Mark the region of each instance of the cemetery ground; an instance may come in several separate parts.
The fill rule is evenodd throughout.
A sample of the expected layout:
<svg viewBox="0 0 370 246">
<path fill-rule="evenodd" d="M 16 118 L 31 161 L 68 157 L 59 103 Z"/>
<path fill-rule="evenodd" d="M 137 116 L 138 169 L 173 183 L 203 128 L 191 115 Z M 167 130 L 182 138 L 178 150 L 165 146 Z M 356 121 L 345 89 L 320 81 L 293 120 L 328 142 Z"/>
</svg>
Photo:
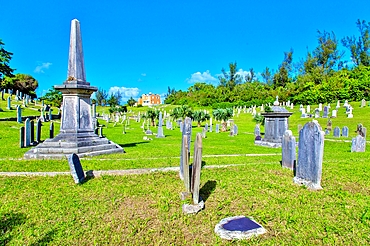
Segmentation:
<svg viewBox="0 0 370 246">
<path fill-rule="evenodd" d="M 335 138 L 330 134 L 325 142 L 321 185 L 323 190 L 314 192 L 293 183 L 293 172 L 280 166 L 281 148 L 269 148 L 254 145 L 254 124 L 251 114 L 242 114 L 233 117 L 239 129 L 239 135 L 230 138 L 229 132 L 209 132 L 203 142 L 203 167 L 201 175 L 200 193 L 205 202 L 205 209 L 194 215 L 183 214 L 179 194 L 185 190 L 177 172 L 154 172 L 137 175 L 106 175 L 90 179 L 81 185 L 75 185 L 70 175 L 44 176 L 0 176 L 1 205 L 0 210 L 0 244 L 19 245 L 37 245 L 41 244 L 62 245 L 122 244 L 133 245 L 246 245 L 251 244 L 270 245 L 274 244 L 303 245 L 365 245 L 370 243 L 370 152 L 351 153 L 351 138 L 355 136 L 356 125 L 361 122 L 365 127 L 370 126 L 370 107 L 360 108 L 358 103 L 351 103 L 354 107 L 354 118 L 347 120 L 344 107 L 339 109 L 338 118 L 331 119 L 334 127 L 349 126 L 349 138 Z M 122 170 L 144 168 L 179 167 L 181 135 L 178 126 L 173 130 L 164 129 L 165 138 L 155 138 L 154 134 L 151 141 L 144 140 L 140 123 L 131 120 L 123 135 L 123 125 L 110 123 L 100 120 L 100 124 L 106 125 L 103 132 L 106 137 L 124 148 L 127 153 L 98 156 L 80 159 L 84 170 Z M 0 121 L 0 172 L 69 172 L 68 160 L 24 160 L 23 155 L 29 148 L 19 148 L 19 128 L 24 125 L 13 121 Z M 238 215 L 252 217 L 267 230 L 266 234 L 248 240 L 231 242 L 219 238 L 214 232 L 214 227 L 221 219 Z M 289 120 L 289 128 L 298 139 L 298 126 L 313 119 L 301 119 L 298 104 L 293 110 L 287 109 L 294 113 Z M 15 116 L 15 110 L 10 111 L 6 109 L 5 101 L 0 101 L 0 118 Z M 195 134 L 203 130 L 193 123 L 191 153 L 193 153 Z M 43 122 L 42 140 L 47 139 L 49 132 L 49 122 Z M 24 114 L 39 115 L 38 111 L 27 108 Z M 317 119 L 324 130 L 328 119 Z M 132 113 L 145 112 L 146 108 L 134 108 Z M 98 107 L 97 111 L 101 114 L 108 109 Z M 58 119 L 54 129 L 59 129 Z"/>
</svg>

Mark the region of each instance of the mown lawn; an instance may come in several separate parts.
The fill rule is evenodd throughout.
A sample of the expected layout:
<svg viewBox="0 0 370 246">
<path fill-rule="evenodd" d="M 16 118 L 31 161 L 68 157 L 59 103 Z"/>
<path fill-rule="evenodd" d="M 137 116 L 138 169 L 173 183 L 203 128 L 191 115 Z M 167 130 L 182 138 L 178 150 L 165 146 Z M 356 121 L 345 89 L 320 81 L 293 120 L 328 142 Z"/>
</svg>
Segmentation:
<svg viewBox="0 0 370 246">
<path fill-rule="evenodd" d="M 359 109 L 359 103 L 354 103 L 354 119 L 346 119 L 343 107 L 338 113 L 338 118 L 332 119 L 333 127 L 348 125 L 351 137 L 336 139 L 329 135 L 325 138 L 336 141 L 325 141 L 322 181 L 323 190 L 314 192 L 293 184 L 293 172 L 280 167 L 281 150 L 255 146 L 253 142 L 254 123 L 250 114 L 242 114 L 234 119 L 239 128 L 239 136 L 229 137 L 227 133 L 208 133 L 203 142 L 203 160 L 206 166 L 232 164 L 241 164 L 237 166 L 220 168 L 203 168 L 201 176 L 201 195 L 205 201 L 205 209 L 194 216 L 182 214 L 179 193 L 185 189 L 176 172 L 156 173 L 124 176 L 105 176 L 91 179 L 81 185 L 75 185 L 71 176 L 39 177 L 0 177 L 1 215 L 0 244 L 17 245 L 100 245 L 104 244 L 119 245 L 243 245 L 253 244 L 266 245 L 365 245 L 370 243 L 370 165 L 368 153 L 350 153 L 350 141 L 359 122 L 370 127 L 369 107 Z M 122 125 L 109 124 L 104 133 L 108 138 L 124 147 L 126 153 L 80 159 L 84 170 L 109 170 L 179 166 L 181 133 L 178 128 L 171 131 L 163 129 L 167 138 L 144 141 L 141 124 L 131 120 L 127 134 L 122 134 Z M 21 123 L 0 121 L 0 171 L 69 171 L 67 160 L 23 160 L 23 154 L 30 148 L 19 148 L 19 130 Z M 213 231 L 216 224 L 223 218 L 238 215 L 250 216 L 267 228 L 267 234 L 245 241 L 230 242 L 220 239 Z M 290 128 L 298 138 L 297 126 L 311 119 L 300 119 L 297 104 L 290 119 Z M 49 123 L 43 123 L 43 140 L 48 136 Z M 325 128 L 327 119 L 319 119 L 319 123 Z M 193 126 L 193 136 L 202 129 Z M 144 111 L 142 107 L 131 112 Z"/>
</svg>

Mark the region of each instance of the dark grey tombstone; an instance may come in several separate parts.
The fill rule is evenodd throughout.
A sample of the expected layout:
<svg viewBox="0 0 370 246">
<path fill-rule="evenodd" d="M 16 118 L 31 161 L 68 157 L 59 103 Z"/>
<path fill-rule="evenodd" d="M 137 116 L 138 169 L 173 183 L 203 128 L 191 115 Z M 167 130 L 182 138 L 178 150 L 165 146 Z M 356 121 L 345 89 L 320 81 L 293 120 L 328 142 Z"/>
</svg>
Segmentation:
<svg viewBox="0 0 370 246">
<path fill-rule="evenodd" d="M 185 122 L 182 124 L 183 128 L 181 132 L 182 132 L 182 136 L 185 135 L 187 135 L 188 147 L 189 153 L 190 155 L 190 145 L 191 141 L 192 123 L 191 118 L 187 117 L 185 118 Z M 180 156 L 180 178 L 183 179 L 183 165 L 182 154 Z M 181 122 L 180 125 L 181 127 Z M 181 152 L 182 153 L 182 149 Z"/>
<path fill-rule="evenodd" d="M 30 127 L 31 128 L 30 120 L 28 117 L 25 122 L 25 130 L 24 141 L 24 145 L 25 147 L 29 147 L 31 142 L 31 131 Z"/>
<path fill-rule="evenodd" d="M 335 137 L 340 137 L 340 129 L 338 126 L 334 128 L 333 135 Z"/>
<path fill-rule="evenodd" d="M 21 148 L 25 147 L 24 142 L 25 136 L 24 138 L 25 130 L 24 126 L 23 125 L 20 129 L 20 148 Z"/>
<path fill-rule="evenodd" d="M 282 167 L 292 169 L 290 170 L 294 170 L 294 168 L 296 160 L 296 140 L 294 136 L 293 135 L 291 130 L 286 130 L 283 136 L 282 143 Z"/>
<path fill-rule="evenodd" d="M 50 124 L 50 126 L 49 135 L 50 139 L 54 138 L 54 125 L 52 121 Z"/>
<path fill-rule="evenodd" d="M 298 154 L 298 160 L 296 170 L 296 175 L 293 179 L 295 183 L 302 184 L 306 185 L 309 189 L 318 190 L 322 189 L 321 184 L 322 168 L 324 145 L 324 133 L 321 127 L 316 120 L 305 124 L 301 131 L 299 135 Z"/>
<path fill-rule="evenodd" d="M 219 133 L 219 124 L 216 124 L 216 133 Z"/>
<path fill-rule="evenodd" d="M 329 108 L 326 106 L 325 105 L 323 112 L 323 116 L 321 117 L 325 118 L 328 118 Z"/>
<path fill-rule="evenodd" d="M 347 126 L 344 126 L 342 129 L 342 136 L 344 137 L 348 137 L 349 136 L 348 133 L 349 135 L 349 130 Z"/>
<path fill-rule="evenodd" d="M 260 126 L 258 123 L 255 127 L 254 132 L 255 137 L 258 136 L 262 135 L 260 133 Z"/>
<path fill-rule="evenodd" d="M 356 137 L 352 139 L 351 153 L 352 152 L 365 152 L 366 146 L 366 139 L 360 135 L 357 135 Z"/>
<path fill-rule="evenodd" d="M 22 123 L 22 109 L 20 105 L 18 105 L 16 109 L 17 109 L 17 123 Z"/>
<path fill-rule="evenodd" d="M 49 118 L 49 122 L 50 121 L 53 119 L 52 116 L 52 110 L 50 106 L 48 113 L 49 111 L 49 116 L 48 114 Z"/>
<path fill-rule="evenodd" d="M 192 179 L 191 186 L 191 190 L 193 197 L 193 203 L 197 205 L 200 201 L 199 193 L 200 183 L 200 175 L 202 159 L 202 137 L 200 133 L 196 134 L 196 139 L 194 145 L 194 153 L 192 169 L 192 174 L 191 181 Z"/>
<path fill-rule="evenodd" d="M 34 120 L 30 121 L 30 131 L 31 143 L 32 145 L 35 141 L 34 126 L 34 121 L 32 121 Z"/>
<path fill-rule="evenodd" d="M 72 177 L 73 177 L 75 183 L 77 184 L 81 184 L 85 179 L 85 175 L 81 164 L 78 156 L 74 153 L 70 155 L 68 155 L 68 161 Z"/>
<path fill-rule="evenodd" d="M 41 132 L 42 122 L 40 118 L 37 120 L 36 127 L 36 142 L 39 143 L 41 142 Z"/>
</svg>

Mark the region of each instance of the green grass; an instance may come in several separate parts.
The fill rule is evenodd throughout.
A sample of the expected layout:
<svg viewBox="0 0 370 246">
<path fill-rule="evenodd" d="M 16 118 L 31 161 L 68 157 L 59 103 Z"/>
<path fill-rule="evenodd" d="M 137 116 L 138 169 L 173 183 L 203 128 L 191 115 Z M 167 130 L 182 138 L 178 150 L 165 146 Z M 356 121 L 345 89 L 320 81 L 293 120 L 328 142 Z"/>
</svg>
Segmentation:
<svg viewBox="0 0 370 246">
<path fill-rule="evenodd" d="M 75 185 L 70 176 L 43 177 L 0 177 L 0 193 L 2 202 L 0 208 L 0 244 L 17 245 L 104 245 L 247 245 L 251 244 L 266 245 L 365 245 L 370 243 L 370 174 L 369 153 L 350 153 L 350 141 L 359 122 L 370 127 L 369 108 L 359 108 L 359 103 L 352 103 L 354 107 L 354 119 L 347 119 L 342 108 L 338 113 L 338 118 L 332 119 L 333 127 L 349 126 L 350 137 L 337 139 L 329 135 L 325 138 L 340 141 L 325 141 L 322 181 L 323 190 L 314 192 L 293 184 L 293 172 L 280 167 L 281 150 L 257 146 L 253 144 L 254 123 L 250 114 L 242 114 L 234 119 L 239 128 L 239 136 L 229 137 L 229 133 L 207 133 L 207 138 L 203 140 L 203 159 L 206 167 L 240 163 L 240 166 L 220 168 L 203 168 L 201 178 L 201 195 L 205 200 L 205 209 L 196 215 L 186 215 L 182 213 L 179 195 L 184 189 L 178 173 L 172 172 L 122 176 L 105 176 L 91 179 L 82 185 Z M 124 147 L 127 153 L 107 155 L 81 159 L 84 170 L 110 170 L 140 168 L 170 167 L 179 165 L 181 134 L 178 127 L 172 131 L 164 129 L 166 138 L 157 139 L 152 135 L 153 141 L 144 141 L 141 124 L 132 121 L 126 135 L 122 133 L 122 125 L 109 124 L 104 133 L 108 138 Z M 23 154 L 30 148 L 19 148 L 19 130 L 22 125 L 15 122 L 0 121 L 0 171 L 69 171 L 67 160 L 23 160 Z M 245 241 L 229 242 L 221 239 L 213 232 L 215 225 L 223 218 L 238 215 L 251 216 L 267 229 L 267 234 Z M 298 139 L 297 126 L 311 119 L 301 119 L 297 104 L 290 119 L 290 128 Z M 49 123 L 44 123 L 42 140 L 48 137 Z M 328 119 L 317 119 L 324 129 Z M 193 126 L 193 138 L 202 129 Z M 132 113 L 144 112 L 146 108 L 137 108 Z M 4 109 L 4 101 L 0 101 L 0 107 Z M 98 113 L 106 109 L 98 107 Z M 60 126 L 56 120 L 56 130 Z"/>
</svg>

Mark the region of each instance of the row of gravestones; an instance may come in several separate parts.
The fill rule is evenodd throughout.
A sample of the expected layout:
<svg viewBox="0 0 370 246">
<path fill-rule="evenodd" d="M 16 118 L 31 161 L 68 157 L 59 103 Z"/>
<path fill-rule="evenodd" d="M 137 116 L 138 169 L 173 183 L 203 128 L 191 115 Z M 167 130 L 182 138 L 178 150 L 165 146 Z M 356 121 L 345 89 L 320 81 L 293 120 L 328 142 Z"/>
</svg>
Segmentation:
<svg viewBox="0 0 370 246">
<path fill-rule="evenodd" d="M 40 118 L 37 120 L 36 127 L 36 137 L 35 134 L 35 128 L 34 121 L 27 118 L 24 125 L 20 129 L 20 148 L 32 146 L 34 146 L 40 143 L 41 141 L 42 120 Z M 49 132 L 50 138 L 54 138 L 54 126 L 53 122 L 51 122 Z"/>
<path fill-rule="evenodd" d="M 296 160 L 296 141 L 290 129 L 286 131 L 283 137 L 282 146 L 282 166 L 295 171 L 294 183 L 305 184 L 309 189 L 317 190 L 321 189 L 321 182 L 322 168 L 324 145 L 324 138 L 325 134 L 318 122 L 314 120 L 314 121 L 306 123 L 299 133 L 298 154 L 298 160 Z M 366 142 L 365 137 L 359 134 L 354 138 L 352 140 L 351 152 L 365 152 Z M 366 132 L 366 128 L 362 131 Z"/>
<path fill-rule="evenodd" d="M 48 115 L 47 113 L 45 118 L 45 112 L 44 108 L 41 108 L 40 119 L 42 121 L 51 121 L 53 119 L 52 110 L 49 106 L 48 111 Z M 17 113 L 17 121 L 18 123 L 22 123 L 22 107 L 19 105 L 18 104 L 16 109 Z"/>
</svg>

